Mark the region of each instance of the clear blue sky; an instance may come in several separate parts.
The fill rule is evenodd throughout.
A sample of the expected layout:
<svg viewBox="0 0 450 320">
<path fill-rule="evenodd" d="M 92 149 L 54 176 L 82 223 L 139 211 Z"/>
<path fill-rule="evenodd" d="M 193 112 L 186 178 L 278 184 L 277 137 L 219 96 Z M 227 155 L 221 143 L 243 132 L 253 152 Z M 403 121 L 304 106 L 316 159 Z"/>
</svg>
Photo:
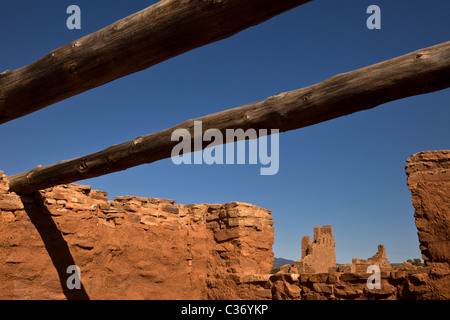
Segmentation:
<svg viewBox="0 0 450 320">
<path fill-rule="evenodd" d="M 27 171 L 38 165 L 46 165 L 94 152 L 137 137 L 171 127 L 185 120 L 261 100 L 278 93 L 296 89 L 323 81 L 336 74 L 346 72 L 433 45 L 450 40 L 450 2 L 446 0 L 425 1 L 349 0 L 316 0 L 222 41 L 197 49 L 150 68 L 71 98 L 19 119 L 0 125 L 1 150 L 0 169 L 11 175 Z M 182 204 L 195 203 L 224 203 L 232 201 L 250 202 L 273 211 L 275 235 L 274 256 L 300 260 L 300 240 L 305 235 L 312 235 L 314 226 L 332 225 L 335 236 L 337 263 L 349 263 L 353 257 L 366 259 L 376 252 L 378 243 L 385 245 L 390 262 L 402 262 L 409 258 L 421 257 L 413 215 L 410 192 L 407 188 L 404 167 L 409 156 L 419 151 L 449 148 L 450 90 L 395 101 L 376 108 L 306 128 L 280 134 L 280 170 L 275 176 L 259 176 L 260 165 L 175 165 L 168 159 L 101 177 L 78 182 L 109 192 L 109 196 L 132 195 L 173 199 Z M 156 2 L 152 1 L 21 0 L 0 2 L 0 71 L 19 68 L 40 58 L 54 49 L 95 31 Z M 81 7 L 82 30 L 66 29 L 66 8 L 72 3 Z M 366 9 L 371 3 L 381 7 L 381 30 L 368 30 Z"/>
</svg>

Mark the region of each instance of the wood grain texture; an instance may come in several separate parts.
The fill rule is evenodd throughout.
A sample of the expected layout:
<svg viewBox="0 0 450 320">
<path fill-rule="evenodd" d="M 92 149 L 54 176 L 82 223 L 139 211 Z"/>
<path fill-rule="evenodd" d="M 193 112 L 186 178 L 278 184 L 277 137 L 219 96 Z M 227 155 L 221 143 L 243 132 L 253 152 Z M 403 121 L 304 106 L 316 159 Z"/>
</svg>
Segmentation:
<svg viewBox="0 0 450 320">
<path fill-rule="evenodd" d="M 8 70 L 0 74 L 0 124 L 28 114 L 75 95 L 104 84 L 116 79 L 144 69 L 193 49 L 228 37 L 311 0 L 163 0 L 143 10 L 116 22 L 98 31 L 79 39 L 51 52 L 40 59 L 24 67 L 12 71 Z"/>
<path fill-rule="evenodd" d="M 323 82 L 304 88 L 272 96 L 262 101 L 223 111 L 184 122 L 174 127 L 137 138 L 131 141 L 114 146 L 96 153 L 50 165 L 36 168 L 30 171 L 9 177 L 10 190 L 20 193 L 27 193 L 59 184 L 68 183 L 127 169 L 131 167 L 171 157 L 171 150 L 179 141 L 171 141 L 172 132 L 176 129 L 187 128 L 193 137 L 193 121 L 202 121 L 203 132 L 212 128 L 219 129 L 225 137 L 225 129 L 277 129 L 282 132 L 312 125 L 359 111 L 369 109 L 390 101 L 444 89 L 450 87 L 450 41 L 357 70 L 334 76 Z M 208 142 L 201 147 L 207 147 Z"/>
</svg>

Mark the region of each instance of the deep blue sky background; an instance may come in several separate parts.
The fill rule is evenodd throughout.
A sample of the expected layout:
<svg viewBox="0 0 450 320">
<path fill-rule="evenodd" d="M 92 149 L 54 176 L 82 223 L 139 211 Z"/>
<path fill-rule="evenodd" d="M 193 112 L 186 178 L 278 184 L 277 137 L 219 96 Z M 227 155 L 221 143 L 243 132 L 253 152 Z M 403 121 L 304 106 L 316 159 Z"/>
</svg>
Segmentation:
<svg viewBox="0 0 450 320">
<path fill-rule="evenodd" d="M 278 93 L 296 89 L 323 81 L 336 74 L 346 72 L 433 45 L 450 40 L 450 2 L 446 0 L 423 1 L 351 0 L 316 0 L 222 41 L 194 50 L 141 72 L 120 79 L 0 126 L 0 169 L 11 175 L 30 170 L 37 165 L 46 165 L 101 150 L 112 145 L 173 126 L 185 120 L 261 100 Z M 314 226 L 332 225 L 336 243 L 337 263 L 349 263 L 353 257 L 368 258 L 376 252 L 378 243 L 385 245 L 390 262 L 402 262 L 409 258 L 421 257 L 413 215 L 410 192 L 407 188 L 404 167 L 409 156 L 419 151 L 449 148 L 450 90 L 439 92 L 400 100 L 369 110 L 310 127 L 280 134 L 280 170 L 276 176 L 259 176 L 260 165 L 175 165 L 168 159 L 101 177 L 78 182 L 109 193 L 110 198 L 121 195 L 135 195 L 173 199 L 180 203 L 224 203 L 232 201 L 248 202 L 272 210 L 275 224 L 274 256 L 297 260 L 301 258 L 300 240 L 305 235 L 312 235 Z M 21 0 L 0 2 L 0 71 L 19 68 L 40 58 L 49 52 L 76 39 L 93 32 L 156 2 L 152 1 Z M 80 5 L 82 15 L 82 30 L 66 29 L 66 8 L 72 4 Z M 366 29 L 366 9 L 372 3 L 381 7 L 382 30 Z"/>
</svg>

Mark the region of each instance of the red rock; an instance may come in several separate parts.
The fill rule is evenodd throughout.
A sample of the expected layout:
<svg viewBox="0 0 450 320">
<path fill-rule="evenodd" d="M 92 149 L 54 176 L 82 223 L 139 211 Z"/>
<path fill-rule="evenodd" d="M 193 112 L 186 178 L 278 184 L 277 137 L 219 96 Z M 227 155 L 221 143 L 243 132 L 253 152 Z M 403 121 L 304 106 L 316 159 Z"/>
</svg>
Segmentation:
<svg viewBox="0 0 450 320">
<path fill-rule="evenodd" d="M 347 298 L 351 297 L 354 299 L 359 297 L 363 294 L 364 290 L 364 289 L 357 286 L 346 285 L 344 286 L 338 286 L 336 287 L 334 292 L 337 297 L 342 297 Z"/>
<path fill-rule="evenodd" d="M 19 210 L 24 209 L 23 203 L 22 202 L 19 196 L 14 193 L 9 193 L 5 194 L 0 194 L 0 210 L 9 211 Z"/>
<path fill-rule="evenodd" d="M 313 287 L 314 291 L 321 293 L 332 294 L 334 289 L 334 285 L 330 284 L 318 283 L 313 283 Z"/>
<path fill-rule="evenodd" d="M 3 171 L 0 171 L 0 194 L 3 193 L 7 193 L 9 190 L 9 184 L 7 179 Z"/>
<path fill-rule="evenodd" d="M 2 221 L 5 222 L 11 222 L 16 220 L 16 217 L 13 212 L 5 211 L 0 211 L 0 216 Z"/>
<path fill-rule="evenodd" d="M 53 261 L 60 261 L 57 255 L 61 254 L 72 257 L 82 273 L 83 284 L 89 297 L 95 299 L 119 299 L 137 297 L 144 299 L 201 299 L 209 296 L 216 299 L 220 297 L 263 299 L 272 297 L 270 287 L 265 287 L 273 262 L 273 229 L 268 211 L 254 206 L 234 205 L 235 209 L 245 208 L 245 221 L 237 228 L 226 228 L 225 217 L 217 214 L 223 205 L 210 205 L 173 206 L 174 201 L 153 198 L 119 197 L 114 201 L 107 202 L 98 199 L 98 192 L 85 186 L 65 185 L 40 191 L 43 200 L 36 204 L 32 198 L 26 210 L 15 210 L 20 213 L 21 220 L 0 224 L 0 260 L 4 262 L 14 247 L 3 247 L 2 243 L 11 243 L 10 239 L 26 233 L 28 241 L 16 242 L 14 255 L 10 256 L 7 264 L 21 267 L 5 269 L 0 263 L 0 298 L 11 298 L 11 279 L 32 283 L 33 293 L 20 292 L 23 296 L 36 297 L 64 297 Z M 226 275 L 232 274 L 255 274 L 255 281 L 246 282 L 247 289 L 232 287 Z M 38 224 L 39 233 L 29 219 L 28 213 L 37 218 L 42 217 L 42 224 Z M 215 277 L 215 289 L 207 290 L 205 277 Z M 136 206 L 136 212 L 126 212 L 123 207 L 131 204 Z M 53 244 L 43 243 L 40 233 L 48 235 Z M 7 194 L 8 205 L 19 198 L 12 194 Z M 138 266 L 138 261 L 152 261 L 145 269 Z M 59 286 L 52 282 L 38 282 L 41 278 L 56 279 Z M 57 244 L 62 246 L 52 253 L 46 250 Z M 115 283 L 115 291 L 107 290 L 108 283 Z M 206 216 L 216 214 L 215 219 L 207 222 Z M 111 245 L 120 246 L 120 250 L 110 249 Z M 107 208 L 100 208 L 99 203 L 108 204 Z M 133 202 L 142 200 L 142 206 Z M 60 270 L 60 274 L 64 274 L 66 270 Z M 83 278 L 83 274 L 90 275 Z"/>
<path fill-rule="evenodd" d="M 428 151 L 418 153 L 410 157 L 407 161 L 408 163 L 405 169 L 408 176 L 407 182 L 413 198 L 413 204 L 415 208 L 415 218 L 418 231 L 420 246 L 425 263 L 443 262 L 450 263 L 450 151 Z"/>
<path fill-rule="evenodd" d="M 221 242 L 230 240 L 236 238 L 238 238 L 240 235 L 240 229 L 238 228 L 231 228 L 229 229 L 225 229 L 219 230 L 214 233 L 215 239 L 217 242 Z"/>
<path fill-rule="evenodd" d="M 301 294 L 302 290 L 298 286 L 294 285 L 282 280 L 280 280 L 275 282 L 275 283 L 272 287 L 272 296 L 274 300 L 288 300 L 293 299 L 297 300 L 301 298 Z"/>
<path fill-rule="evenodd" d="M 423 299 L 434 297 L 442 297 L 446 299 L 450 299 L 450 150 L 442 151 L 427 151 L 418 153 L 413 155 L 407 160 L 407 164 L 405 168 L 408 178 L 407 183 L 412 195 L 412 202 L 415 208 L 414 216 L 418 230 L 419 246 L 426 266 L 434 268 L 438 267 L 445 276 L 434 278 L 428 278 L 426 282 L 433 286 L 433 293 L 427 292 L 427 286 L 421 280 L 419 287 L 416 283 L 411 285 L 410 290 L 414 299 L 419 296 Z"/>
</svg>

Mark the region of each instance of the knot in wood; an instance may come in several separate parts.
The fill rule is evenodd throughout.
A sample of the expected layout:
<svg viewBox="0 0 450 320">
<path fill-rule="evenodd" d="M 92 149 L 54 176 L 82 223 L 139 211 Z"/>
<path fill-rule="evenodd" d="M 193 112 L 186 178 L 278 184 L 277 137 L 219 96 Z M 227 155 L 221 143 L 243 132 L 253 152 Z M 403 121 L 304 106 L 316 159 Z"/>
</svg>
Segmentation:
<svg viewBox="0 0 450 320">
<path fill-rule="evenodd" d="M 87 162 L 86 164 L 86 160 L 85 160 L 81 161 L 81 162 L 78 169 L 79 172 L 82 173 L 86 171 L 87 171 L 88 167 Z"/>
</svg>

